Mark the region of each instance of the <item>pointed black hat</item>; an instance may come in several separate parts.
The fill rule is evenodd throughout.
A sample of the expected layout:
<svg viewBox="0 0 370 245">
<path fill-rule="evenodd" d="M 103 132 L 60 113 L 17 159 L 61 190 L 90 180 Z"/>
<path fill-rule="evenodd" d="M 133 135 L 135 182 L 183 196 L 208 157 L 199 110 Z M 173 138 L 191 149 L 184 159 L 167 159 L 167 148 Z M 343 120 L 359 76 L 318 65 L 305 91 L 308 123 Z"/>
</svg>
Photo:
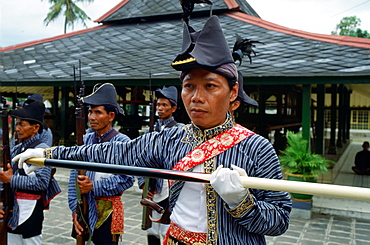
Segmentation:
<svg viewBox="0 0 370 245">
<path fill-rule="evenodd" d="M 239 86 L 238 91 L 238 95 L 237 99 L 238 99 L 243 102 L 250 105 L 258 107 L 258 103 L 247 95 L 245 91 L 243 89 L 243 77 L 240 71 L 238 71 L 238 82 Z"/>
<path fill-rule="evenodd" d="M 159 98 L 166 98 L 171 101 L 177 104 L 178 94 L 177 90 L 175 86 L 165 87 L 165 86 L 161 89 L 156 89 L 156 97 Z"/>
<path fill-rule="evenodd" d="M 100 106 L 106 105 L 108 106 L 112 106 L 116 108 L 119 114 L 124 115 L 124 112 L 117 102 L 117 95 L 116 90 L 113 84 L 109 83 L 105 83 L 98 87 L 95 84 L 93 91 L 95 91 L 91 94 L 82 98 L 81 98 L 83 103 L 91 105 Z"/>
<path fill-rule="evenodd" d="M 9 114 L 14 117 L 25 120 L 30 121 L 34 121 L 39 124 L 40 124 L 40 128 L 43 129 L 44 114 L 45 110 L 45 106 L 42 102 L 38 101 L 35 101 L 19 109 L 13 110 L 11 110 Z"/>
<path fill-rule="evenodd" d="M 182 50 L 171 64 L 173 68 L 180 71 L 191 70 L 195 68 L 201 68 L 209 70 L 217 67 L 221 65 L 234 62 L 228 45 L 224 35 L 217 16 L 211 16 L 206 22 L 202 30 L 197 32 L 191 27 L 184 23 L 183 38 Z"/>
<path fill-rule="evenodd" d="M 35 101 L 38 101 L 43 102 L 43 96 L 41 94 L 37 93 L 31 93 L 33 94 L 28 94 L 27 99 L 25 101 L 20 103 L 20 104 L 22 107 L 26 106 Z M 50 113 L 50 110 L 47 108 L 45 108 L 45 113 Z"/>
</svg>

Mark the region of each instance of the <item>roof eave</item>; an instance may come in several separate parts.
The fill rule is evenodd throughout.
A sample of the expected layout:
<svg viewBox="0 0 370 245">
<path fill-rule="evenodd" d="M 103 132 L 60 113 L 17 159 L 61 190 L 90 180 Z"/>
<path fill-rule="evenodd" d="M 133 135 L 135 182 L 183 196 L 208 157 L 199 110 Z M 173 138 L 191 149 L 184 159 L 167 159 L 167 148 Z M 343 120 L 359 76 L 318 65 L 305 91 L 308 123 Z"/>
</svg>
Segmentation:
<svg viewBox="0 0 370 245">
<path fill-rule="evenodd" d="M 344 45 L 359 48 L 370 49 L 370 39 L 354 37 L 334 35 L 312 33 L 304 31 L 293 29 L 275 24 L 264 20 L 260 18 L 252 16 L 246 14 L 241 12 L 235 11 L 236 12 L 231 12 L 224 14 L 233 18 L 264 28 L 270 30 L 307 39 L 336 44 L 340 45 Z"/>
</svg>

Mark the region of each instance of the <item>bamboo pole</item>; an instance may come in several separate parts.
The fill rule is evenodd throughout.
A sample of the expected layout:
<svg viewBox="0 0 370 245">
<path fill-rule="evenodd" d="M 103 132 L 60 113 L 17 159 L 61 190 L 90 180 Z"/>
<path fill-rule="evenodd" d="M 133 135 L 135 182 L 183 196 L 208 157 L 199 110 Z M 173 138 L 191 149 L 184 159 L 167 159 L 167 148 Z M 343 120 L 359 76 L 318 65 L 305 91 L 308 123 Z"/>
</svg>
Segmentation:
<svg viewBox="0 0 370 245">
<path fill-rule="evenodd" d="M 210 178 L 210 174 L 160 169 L 128 166 L 109 164 L 84 162 L 80 161 L 63 160 L 39 158 L 29 158 L 26 163 L 44 166 L 49 166 L 65 168 L 86 170 L 100 172 L 147 177 L 197 182 L 208 183 Z M 363 200 L 370 201 L 370 188 L 357 187 L 327 184 L 283 180 L 241 176 L 240 178 L 243 186 L 247 188 L 289 192 L 325 196 Z"/>
</svg>

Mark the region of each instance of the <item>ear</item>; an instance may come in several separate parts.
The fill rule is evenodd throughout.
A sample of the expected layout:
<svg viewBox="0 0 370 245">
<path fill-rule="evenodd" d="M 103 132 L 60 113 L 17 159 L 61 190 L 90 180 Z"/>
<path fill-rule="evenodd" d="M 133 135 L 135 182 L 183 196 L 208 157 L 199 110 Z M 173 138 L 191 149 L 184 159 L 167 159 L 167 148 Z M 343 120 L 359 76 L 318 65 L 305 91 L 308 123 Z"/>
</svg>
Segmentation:
<svg viewBox="0 0 370 245">
<path fill-rule="evenodd" d="M 233 113 L 236 109 L 238 109 L 240 105 L 241 104 L 239 100 L 237 100 L 233 102 L 230 104 L 229 110 Z"/>
<path fill-rule="evenodd" d="M 35 127 L 33 131 L 35 134 L 39 131 L 40 127 L 40 125 L 38 124 L 34 124 Z"/>
<path fill-rule="evenodd" d="M 239 85 L 237 81 L 236 83 L 231 90 L 230 96 L 230 100 L 229 101 L 231 102 L 235 100 L 237 98 Z"/>
<path fill-rule="evenodd" d="M 115 117 L 115 113 L 111 111 L 108 113 L 109 119 L 109 121 L 112 122 L 113 121 Z"/>
<path fill-rule="evenodd" d="M 173 113 L 177 110 L 177 106 L 173 106 L 172 109 L 172 113 Z"/>
</svg>

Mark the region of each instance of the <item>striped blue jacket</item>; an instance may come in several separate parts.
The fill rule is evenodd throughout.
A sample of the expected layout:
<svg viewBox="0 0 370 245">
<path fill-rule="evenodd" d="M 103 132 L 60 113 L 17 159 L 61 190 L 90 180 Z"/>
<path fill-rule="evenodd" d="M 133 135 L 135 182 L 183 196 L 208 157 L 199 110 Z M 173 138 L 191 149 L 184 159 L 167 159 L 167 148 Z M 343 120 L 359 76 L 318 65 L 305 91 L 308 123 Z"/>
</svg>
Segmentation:
<svg viewBox="0 0 370 245">
<path fill-rule="evenodd" d="M 44 191 L 45 193 L 45 209 L 48 209 L 50 200 L 55 197 L 61 190 L 57 182 L 54 178 L 50 179 L 52 168 L 50 167 L 43 167 L 35 171 L 35 176 L 23 175 L 18 175 L 19 170 L 16 166 L 19 162 L 12 162 L 12 168 L 17 169 L 14 173 L 11 180 L 10 185 L 13 191 L 20 189 L 39 192 Z M 11 154 L 11 158 L 24 151 L 35 141 L 41 138 L 40 134 L 36 134 L 36 136 L 24 142 L 19 143 L 12 148 Z M 13 210 L 10 214 L 8 221 L 8 225 L 14 230 L 18 226 L 19 212 L 19 207 L 14 197 L 14 203 Z M 49 146 L 44 143 L 41 143 L 34 147 L 37 148 L 46 148 Z"/>
<path fill-rule="evenodd" d="M 87 170 L 86 174 L 93 182 L 93 190 L 87 193 L 86 194 L 89 210 L 88 216 L 89 226 L 92 232 L 93 232 L 95 226 L 98 218 L 95 197 L 116 196 L 132 186 L 134 182 L 134 176 L 114 175 L 104 179 L 94 181 L 96 172 L 88 171 Z M 68 200 L 69 206 L 72 212 L 75 212 L 77 207 L 77 198 L 75 184 L 78 172 L 75 170 L 71 170 L 70 175 L 68 187 Z M 111 138 L 109 142 L 119 141 L 122 142 L 126 142 L 130 140 L 130 138 L 124 134 L 119 133 Z M 93 135 L 96 133 L 94 132 L 87 134 L 84 138 L 84 145 L 91 145 L 93 140 Z M 107 134 L 110 132 L 108 130 Z"/>
<path fill-rule="evenodd" d="M 63 147 L 56 147 L 51 154 L 53 158 L 98 162 L 113 164 L 172 169 L 174 165 L 196 146 L 210 138 L 223 132 L 234 125 L 229 114 L 227 120 L 220 126 L 202 131 L 193 124 L 189 124 L 182 128 L 172 128 L 159 132 L 148 133 L 126 143 L 119 142 L 98 144 L 87 146 Z M 287 192 L 252 189 L 249 196 L 236 209 L 230 210 L 225 202 L 216 195 L 216 221 L 217 235 L 215 241 L 207 241 L 207 244 L 228 244 L 232 245 L 259 244 L 265 244 L 265 235 L 275 236 L 283 234 L 288 228 L 291 205 L 291 200 Z M 262 136 L 255 134 L 244 140 L 230 149 L 216 156 L 214 170 L 221 164 L 225 167 L 229 167 L 234 164 L 246 170 L 248 176 L 275 179 L 283 179 L 278 158 L 271 144 Z M 176 197 L 170 195 L 170 203 L 176 203 Z M 205 193 L 208 195 L 213 193 Z"/>
</svg>

